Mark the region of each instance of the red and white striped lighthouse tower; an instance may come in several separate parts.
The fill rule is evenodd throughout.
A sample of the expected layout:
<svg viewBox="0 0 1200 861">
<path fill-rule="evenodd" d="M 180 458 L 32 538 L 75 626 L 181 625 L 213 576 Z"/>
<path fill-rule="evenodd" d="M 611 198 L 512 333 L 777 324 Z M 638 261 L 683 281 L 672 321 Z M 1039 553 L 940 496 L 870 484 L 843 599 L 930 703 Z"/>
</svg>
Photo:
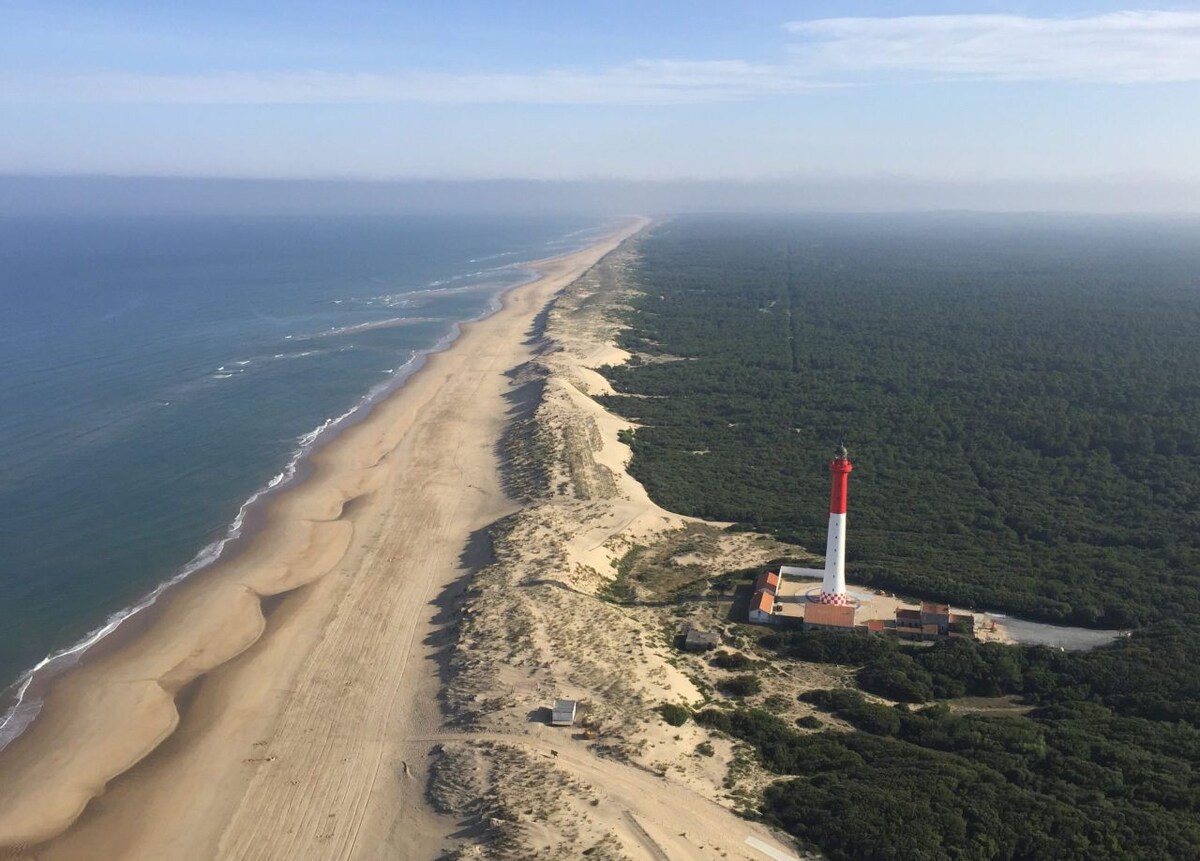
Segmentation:
<svg viewBox="0 0 1200 861">
<path fill-rule="evenodd" d="M 827 542 L 825 571 L 818 603 L 845 606 L 851 603 L 846 594 L 844 558 L 845 554 L 848 477 L 853 468 L 845 448 L 841 446 L 838 455 L 830 464 L 832 483 Z"/>
</svg>

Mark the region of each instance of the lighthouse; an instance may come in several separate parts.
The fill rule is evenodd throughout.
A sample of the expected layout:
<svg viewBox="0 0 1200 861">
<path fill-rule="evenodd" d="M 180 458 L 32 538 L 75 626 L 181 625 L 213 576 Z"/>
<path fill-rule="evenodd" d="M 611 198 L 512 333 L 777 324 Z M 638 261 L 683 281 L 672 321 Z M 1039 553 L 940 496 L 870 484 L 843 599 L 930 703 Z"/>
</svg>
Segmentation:
<svg viewBox="0 0 1200 861">
<path fill-rule="evenodd" d="M 835 458 L 830 464 L 832 483 L 828 528 L 825 570 L 818 603 L 842 606 L 847 606 L 851 603 L 846 594 L 844 560 L 845 556 L 848 477 L 853 468 L 845 448 L 841 446 Z"/>
</svg>

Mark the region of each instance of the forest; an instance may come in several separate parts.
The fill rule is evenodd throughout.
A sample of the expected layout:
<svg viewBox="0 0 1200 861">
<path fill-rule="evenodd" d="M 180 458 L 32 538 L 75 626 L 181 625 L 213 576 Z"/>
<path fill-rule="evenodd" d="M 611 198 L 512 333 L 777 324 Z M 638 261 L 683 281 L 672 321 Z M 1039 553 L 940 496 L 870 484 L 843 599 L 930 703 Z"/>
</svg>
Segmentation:
<svg viewBox="0 0 1200 861">
<path fill-rule="evenodd" d="M 634 422 L 632 470 L 659 502 L 674 511 L 766 529 L 818 550 L 824 545 L 830 455 L 841 441 L 851 452 L 849 569 L 855 581 L 1047 621 L 1124 628 L 1200 610 L 1200 227 L 1148 221 L 1050 221 L 822 216 L 804 219 L 679 219 L 657 228 L 643 246 L 637 276 L 644 291 L 622 340 L 635 361 L 604 371 L 618 391 L 605 404 Z"/>
<path fill-rule="evenodd" d="M 683 217 L 659 225 L 641 243 L 636 277 L 642 294 L 628 314 L 621 344 L 634 355 L 628 364 L 603 370 L 617 392 L 603 402 L 631 422 L 632 471 L 659 503 L 672 510 L 769 532 L 819 552 L 823 544 L 831 453 L 843 441 L 851 452 L 848 571 L 851 582 L 1049 622 L 1133 630 L 1111 647 L 1078 653 L 954 642 L 923 650 L 845 634 L 769 633 L 759 646 L 784 658 L 852 665 L 859 688 L 901 704 L 881 707 L 852 691 L 814 692 L 810 703 L 849 722 L 858 732 L 803 732 L 761 708 L 707 709 L 696 720 L 751 743 L 766 768 L 786 777 L 767 791 L 762 814 L 833 858 L 1200 858 L 1200 671 L 1200 262 L 1200 222 L 1177 219 L 931 215 L 927 216 Z M 1009 716 L 966 715 L 945 705 L 964 695 L 1012 698 L 1033 710 Z"/>
<path fill-rule="evenodd" d="M 1044 710 L 1037 720 L 956 714 L 942 703 L 917 710 L 872 704 L 855 691 L 815 691 L 814 702 L 854 725 L 860 732 L 801 733 L 763 709 L 701 710 L 696 721 L 753 744 L 767 770 L 790 777 L 767 788 L 764 813 L 795 835 L 835 859 L 996 859 L 1195 858 L 1200 852 L 1200 827 L 1195 816 L 1193 775 L 1178 760 L 1200 756 L 1200 740 L 1192 728 L 1117 718 L 1102 708 L 1081 703 Z"/>
</svg>

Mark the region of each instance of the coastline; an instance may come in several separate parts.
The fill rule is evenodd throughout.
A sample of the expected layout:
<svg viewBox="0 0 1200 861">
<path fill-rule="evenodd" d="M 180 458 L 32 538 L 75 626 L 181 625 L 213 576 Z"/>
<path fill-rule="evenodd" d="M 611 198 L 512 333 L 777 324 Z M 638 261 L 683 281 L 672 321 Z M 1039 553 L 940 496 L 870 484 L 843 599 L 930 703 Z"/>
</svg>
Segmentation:
<svg viewBox="0 0 1200 861">
<path fill-rule="evenodd" d="M 258 742 L 248 737 L 298 710 L 290 700 L 300 686 L 283 684 L 306 672 L 318 673 L 316 650 L 331 643 L 329 624 L 345 627 L 347 603 L 370 614 L 372 586 L 387 589 L 400 568 L 433 577 L 429 582 L 404 582 L 411 594 L 396 600 L 395 619 L 408 621 L 408 640 L 389 629 L 382 632 L 390 658 L 413 649 L 417 619 L 431 590 L 454 579 L 458 557 L 474 531 L 514 507 L 499 489 L 494 449 L 504 417 L 505 373 L 528 352 L 527 329 L 549 298 L 646 222 L 639 219 L 583 250 L 521 265 L 539 276 L 504 293 L 497 313 L 462 326 L 462 333 L 445 351 L 433 353 L 394 392 L 375 403 L 365 419 L 348 427 L 311 455 L 311 476 L 270 496 L 262 510 L 262 525 L 235 554 L 178 583 L 156 606 L 155 618 L 123 642 L 55 678 L 38 719 L 0 754 L 6 779 L 0 789 L 0 848 L 37 845 L 65 830 L 101 792 L 105 815 L 121 818 L 119 794 L 105 785 L 130 769 L 171 772 L 175 784 L 193 782 L 191 794 L 211 786 L 212 768 L 185 769 L 196 735 L 219 747 Z M 211 811 L 191 852 L 210 858 L 227 821 Z M 153 857 L 149 843 L 133 845 L 144 836 L 117 828 L 110 840 L 129 840 L 116 855 Z M 380 549 L 378 541 L 406 521 L 422 525 L 403 547 Z M 358 657 L 344 651 L 323 657 L 322 672 Z M 248 790 L 255 777 L 225 770 L 224 779 Z M 47 847 L 47 857 L 76 857 L 66 843 Z M 378 683 L 397 667 L 365 667 Z M 232 771 L 246 772 L 253 755 L 235 758 Z M 427 496 L 411 492 L 421 475 L 428 478 Z M 243 685 L 257 701 L 254 709 L 237 693 Z M 178 738 L 183 711 L 190 739 Z M 267 754 L 259 764 L 272 765 L 279 755 Z M 338 630 L 361 647 L 352 630 Z M 162 756 L 151 756 L 160 746 L 172 748 Z M 370 727 L 380 741 L 386 727 Z M 202 711 L 210 722 L 192 722 Z M 457 414 L 444 401 L 456 398 Z M 94 842 L 76 848 L 95 852 Z M 179 788 L 176 803 L 189 794 Z M 157 803 L 172 803 L 158 792 Z"/>
<path fill-rule="evenodd" d="M 598 226 L 575 231 L 543 244 L 544 254 L 527 256 L 512 250 L 466 261 L 487 267 L 431 280 L 426 289 L 412 289 L 384 298 L 419 297 L 467 292 L 483 295 L 488 307 L 458 318 L 401 317 L 332 328 L 319 332 L 319 337 L 439 321 L 447 326 L 434 344 L 409 350 L 407 359 L 388 370 L 386 378 L 368 383 L 353 403 L 336 405 L 324 418 L 289 440 L 292 446 L 256 486 L 243 488 L 240 495 L 225 499 L 227 521 L 218 528 L 195 537 L 195 542 L 181 549 L 194 552 L 137 590 L 123 594 L 124 603 L 108 604 L 90 619 L 70 621 L 67 638 L 46 644 L 43 656 L 16 667 L 8 666 L 0 685 L 0 752 L 21 733 L 40 711 L 44 691 L 63 673 L 129 637 L 131 627 L 146 625 L 148 617 L 156 614 L 158 600 L 185 580 L 234 555 L 256 533 L 261 521 L 261 512 L 271 499 L 309 475 L 311 456 L 348 428 L 366 418 L 374 407 L 404 385 L 408 378 L 422 367 L 429 355 L 448 349 L 460 335 L 462 326 L 486 318 L 500 309 L 501 296 L 538 278 L 533 266 L 537 261 L 582 250 L 587 242 L 610 231 L 617 220 L 609 218 Z M 233 374 L 216 374 L 217 378 L 229 378 Z M 251 364 L 237 360 L 232 366 Z"/>
<path fill-rule="evenodd" d="M 431 347 L 415 351 L 383 381 L 371 386 L 351 407 L 297 437 L 293 451 L 281 470 L 242 500 L 222 535 L 201 547 L 192 557 L 169 576 L 125 606 L 110 612 L 103 621 L 67 645 L 54 649 L 0 690 L 0 753 L 40 714 L 44 692 L 61 676 L 92 656 L 125 641 L 131 629 L 146 625 L 155 614 L 160 600 L 187 579 L 235 555 L 256 533 L 261 521 L 261 511 L 274 497 L 302 481 L 311 471 L 311 457 L 345 430 L 367 419 L 374 407 L 397 392 L 424 364 L 430 355 L 449 349 L 462 333 L 462 326 L 483 320 L 500 309 L 503 294 L 537 280 L 536 261 L 510 263 L 491 271 L 512 270 L 522 274 L 520 279 L 493 294 L 488 309 L 471 318 L 453 321 L 448 331 Z M 393 319 L 351 327 L 355 332 L 429 320 L 420 317 Z M 456 278 L 432 283 L 446 284 Z"/>
<path fill-rule="evenodd" d="M 143 626 L 156 614 L 159 601 L 185 580 L 231 558 L 253 537 L 261 524 L 261 513 L 274 496 L 286 491 L 311 473 L 311 457 L 338 437 L 340 433 L 366 419 L 380 402 L 392 396 L 422 367 L 430 355 L 449 349 L 462 334 L 462 327 L 485 319 L 501 309 L 502 296 L 539 278 L 536 267 L 542 261 L 582 251 L 586 246 L 527 261 L 518 261 L 431 282 L 433 289 L 411 291 L 411 295 L 428 295 L 465 289 L 443 286 L 462 279 L 503 272 L 516 273 L 511 282 L 490 290 L 488 307 L 472 317 L 450 321 L 448 330 L 430 347 L 412 350 L 408 359 L 392 370 L 387 378 L 370 386 L 351 406 L 296 437 L 287 461 L 278 466 L 280 470 L 242 499 L 219 537 L 214 536 L 183 564 L 139 595 L 130 596 L 128 604 L 109 611 L 103 621 L 77 635 L 75 640 L 51 649 L 46 655 L 0 687 L 0 752 L 19 736 L 40 712 L 44 692 L 62 675 L 99 652 L 124 642 L 132 628 Z M 331 332 L 364 331 L 430 321 L 435 318 L 403 317 L 362 324 Z M 565 244 L 572 236 L 606 234 L 614 222 L 611 218 L 605 225 L 573 232 L 552 242 L 555 246 Z M 514 256 L 518 252 L 506 252 L 469 263 L 480 263 L 497 257 Z M 470 290 L 482 292 L 477 285 Z"/>
</svg>

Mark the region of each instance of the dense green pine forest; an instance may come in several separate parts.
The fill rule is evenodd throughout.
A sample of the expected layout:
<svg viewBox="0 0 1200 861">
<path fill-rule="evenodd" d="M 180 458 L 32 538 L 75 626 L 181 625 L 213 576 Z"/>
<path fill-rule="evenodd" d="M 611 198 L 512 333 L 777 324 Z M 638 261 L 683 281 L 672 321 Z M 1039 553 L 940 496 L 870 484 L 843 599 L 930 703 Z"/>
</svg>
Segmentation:
<svg viewBox="0 0 1200 861">
<path fill-rule="evenodd" d="M 701 714 L 708 723 L 754 744 L 767 768 L 795 778 L 767 792 L 766 814 L 836 858 L 1200 857 L 1200 733 L 1200 332 L 1200 222 L 1176 219 L 941 216 L 680 218 L 658 226 L 641 244 L 638 298 L 623 339 L 635 361 L 604 371 L 619 392 L 605 404 L 634 422 L 632 470 L 660 503 L 673 510 L 765 529 L 819 551 L 823 544 L 830 453 L 843 440 L 851 451 L 850 579 L 963 606 L 1004 610 L 1043 621 L 1135 629 L 1134 637 L 1090 653 L 960 645 L 924 650 L 836 645 L 812 638 L 768 636 L 766 645 L 782 655 L 858 666 L 863 689 L 915 705 L 966 694 L 1015 695 L 1037 708 L 1025 718 L 961 717 L 941 705 L 878 707 L 819 693 L 813 703 L 843 716 L 861 733 L 801 733 L 761 710 Z M 848 829 L 831 818 L 832 805 L 843 806 Z"/>
<path fill-rule="evenodd" d="M 1027 224 L 923 220 L 679 221 L 660 227 L 643 246 L 642 299 L 624 345 L 652 360 L 608 372 L 617 389 L 639 397 L 610 399 L 609 405 L 644 426 L 635 436 L 633 471 L 664 505 L 678 511 L 772 529 L 817 549 L 824 545 L 828 460 L 835 444 L 844 439 L 853 457 L 850 566 L 858 580 L 1052 621 L 1121 628 L 1200 609 L 1200 233 L 1117 222 Z"/>
</svg>

